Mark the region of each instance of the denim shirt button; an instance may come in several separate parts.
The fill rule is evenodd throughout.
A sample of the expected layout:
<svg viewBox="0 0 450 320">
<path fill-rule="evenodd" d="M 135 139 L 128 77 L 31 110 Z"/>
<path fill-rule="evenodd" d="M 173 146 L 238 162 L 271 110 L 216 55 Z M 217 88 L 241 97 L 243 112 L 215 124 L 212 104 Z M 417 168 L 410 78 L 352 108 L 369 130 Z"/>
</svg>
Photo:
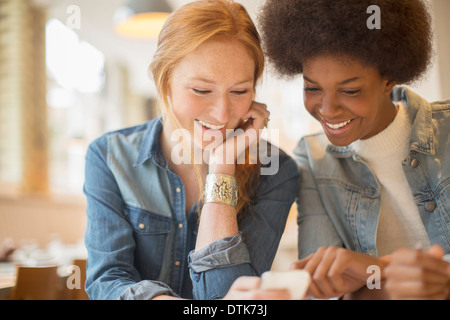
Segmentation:
<svg viewBox="0 0 450 320">
<path fill-rule="evenodd" d="M 139 227 L 141 230 L 145 229 L 145 224 L 141 223 L 140 222 Z"/>
<path fill-rule="evenodd" d="M 419 160 L 415 158 L 415 160 L 414 158 L 411 162 L 411 166 L 414 168 L 417 168 L 419 164 Z"/>
<path fill-rule="evenodd" d="M 181 262 L 179 261 L 175 261 L 174 265 L 176 266 L 180 266 L 181 264 Z"/>
<path fill-rule="evenodd" d="M 177 193 L 180 193 L 181 192 L 181 188 L 177 187 L 176 190 Z"/>
<path fill-rule="evenodd" d="M 179 229 L 182 229 L 183 228 L 183 224 L 180 223 L 178 226 Z"/>
<path fill-rule="evenodd" d="M 432 202 L 428 202 L 425 204 L 425 208 L 428 212 L 432 212 L 436 209 L 436 205 L 435 202 L 434 202 L 430 201 Z"/>
</svg>

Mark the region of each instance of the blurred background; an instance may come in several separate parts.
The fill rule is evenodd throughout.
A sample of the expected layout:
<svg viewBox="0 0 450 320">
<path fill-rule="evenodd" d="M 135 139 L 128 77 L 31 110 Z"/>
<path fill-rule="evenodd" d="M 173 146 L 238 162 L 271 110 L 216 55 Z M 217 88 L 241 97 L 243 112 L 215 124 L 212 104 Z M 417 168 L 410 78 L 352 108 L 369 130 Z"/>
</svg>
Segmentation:
<svg viewBox="0 0 450 320">
<path fill-rule="evenodd" d="M 73 256 L 84 256 L 85 200 L 82 193 L 84 177 L 84 155 L 90 142 L 105 132 L 142 123 L 157 116 L 155 89 L 147 71 L 156 47 L 159 21 L 164 21 L 164 15 L 159 15 L 153 23 L 145 21 L 145 14 L 139 15 L 132 25 L 124 23 L 133 13 L 173 11 L 190 0 L 152 0 L 146 1 L 106 0 L 0 0 L 0 245 L 0 256 L 12 248 L 30 257 L 33 250 L 43 260 L 56 252 Z M 302 79 L 279 79 L 268 66 L 257 92 L 257 100 L 267 104 L 271 114 L 270 128 L 279 130 L 279 141 L 273 141 L 290 154 L 301 136 L 321 130 L 304 110 L 302 103 Z M 450 43 L 449 30 L 450 0 L 429 0 L 434 20 L 436 54 L 433 67 L 425 79 L 413 87 L 423 96 L 432 101 L 450 97 Z M 293 208 L 274 268 L 285 270 L 296 256 L 296 233 L 295 208 Z M 265 0 L 239 0 L 257 22 L 258 11 Z M 153 30 L 153 34 L 144 34 L 142 30 Z"/>
</svg>

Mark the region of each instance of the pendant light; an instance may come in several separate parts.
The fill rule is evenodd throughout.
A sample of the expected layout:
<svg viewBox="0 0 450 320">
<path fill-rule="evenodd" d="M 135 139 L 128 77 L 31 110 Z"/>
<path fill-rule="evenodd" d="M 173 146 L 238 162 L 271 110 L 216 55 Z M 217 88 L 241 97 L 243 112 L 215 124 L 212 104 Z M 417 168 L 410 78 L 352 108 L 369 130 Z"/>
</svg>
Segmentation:
<svg viewBox="0 0 450 320">
<path fill-rule="evenodd" d="M 126 5 L 118 8 L 114 15 L 115 30 L 118 35 L 127 38 L 141 40 L 156 40 L 166 20 L 172 11 L 166 0 L 130 0 Z"/>
</svg>

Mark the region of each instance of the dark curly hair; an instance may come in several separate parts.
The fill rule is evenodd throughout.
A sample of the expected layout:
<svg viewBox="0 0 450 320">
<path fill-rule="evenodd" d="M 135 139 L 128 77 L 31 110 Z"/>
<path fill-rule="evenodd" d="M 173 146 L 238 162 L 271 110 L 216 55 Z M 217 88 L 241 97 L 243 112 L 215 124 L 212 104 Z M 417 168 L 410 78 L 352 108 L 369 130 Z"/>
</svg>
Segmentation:
<svg viewBox="0 0 450 320">
<path fill-rule="evenodd" d="M 292 76 L 303 73 L 303 62 L 309 58 L 325 53 L 349 56 L 369 65 L 376 67 L 381 75 L 400 84 L 407 84 L 416 81 L 427 71 L 433 55 L 431 18 L 426 5 L 420 0 L 267 0 L 261 11 L 259 22 L 266 55 L 281 76 Z M 377 5 L 381 11 L 381 29 L 368 29 L 367 21 L 371 15 L 367 10 L 370 5 Z"/>
</svg>

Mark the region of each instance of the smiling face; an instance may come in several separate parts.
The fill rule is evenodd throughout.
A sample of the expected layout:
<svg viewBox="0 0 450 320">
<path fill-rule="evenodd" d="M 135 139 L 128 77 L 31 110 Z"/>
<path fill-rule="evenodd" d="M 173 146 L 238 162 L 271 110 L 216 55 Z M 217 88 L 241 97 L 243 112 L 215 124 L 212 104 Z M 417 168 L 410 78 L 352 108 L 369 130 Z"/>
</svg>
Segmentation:
<svg viewBox="0 0 450 320">
<path fill-rule="evenodd" d="M 241 124 L 242 118 L 248 111 L 254 98 L 255 72 L 255 62 L 244 45 L 236 40 L 212 40 L 204 43 L 195 50 L 186 56 L 177 64 L 172 73 L 169 83 L 169 95 L 174 113 L 183 129 L 187 129 L 194 138 L 194 145 L 203 149 L 210 143 L 207 136 L 221 134 L 224 140 L 226 136 L 226 129 L 235 129 Z"/>
<path fill-rule="evenodd" d="M 380 76 L 376 68 L 368 66 L 348 57 L 338 57 L 327 55 L 320 55 L 305 61 L 304 66 L 304 104 L 309 113 L 321 123 L 328 138 L 332 144 L 339 146 L 346 146 L 359 139 L 368 139 L 385 129 L 394 119 L 396 110 L 389 96 L 395 84 Z"/>
</svg>

